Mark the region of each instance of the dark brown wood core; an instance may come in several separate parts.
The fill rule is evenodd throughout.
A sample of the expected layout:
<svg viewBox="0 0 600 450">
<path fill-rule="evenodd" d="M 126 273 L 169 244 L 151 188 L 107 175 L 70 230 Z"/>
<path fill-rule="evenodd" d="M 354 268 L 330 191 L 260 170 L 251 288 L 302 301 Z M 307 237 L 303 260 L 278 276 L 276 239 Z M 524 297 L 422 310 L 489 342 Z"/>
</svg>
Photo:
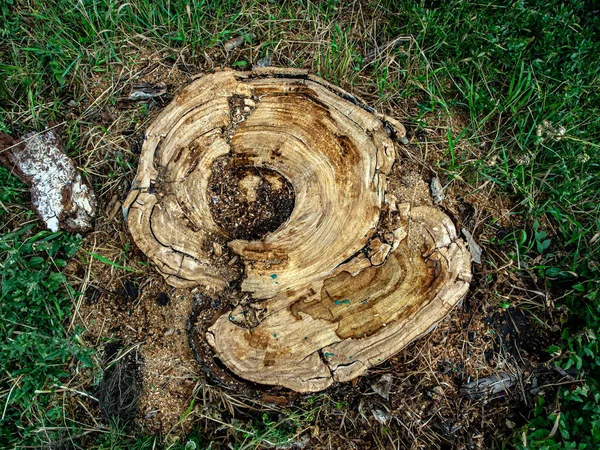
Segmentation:
<svg viewBox="0 0 600 450">
<path fill-rule="evenodd" d="M 286 178 L 273 169 L 237 165 L 235 158 L 224 157 L 216 160 L 211 168 L 211 175 L 209 179 L 208 187 L 210 198 L 210 210 L 214 221 L 228 237 L 233 239 L 258 240 L 268 233 L 275 231 L 288 220 L 293 210 L 295 198 L 293 186 Z"/>
</svg>

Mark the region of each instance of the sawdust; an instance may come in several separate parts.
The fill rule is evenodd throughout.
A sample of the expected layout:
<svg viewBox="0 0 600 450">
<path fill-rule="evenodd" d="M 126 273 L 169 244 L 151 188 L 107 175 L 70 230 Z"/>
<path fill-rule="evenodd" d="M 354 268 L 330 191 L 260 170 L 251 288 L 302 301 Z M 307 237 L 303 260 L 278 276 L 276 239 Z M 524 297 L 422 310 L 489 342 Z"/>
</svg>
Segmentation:
<svg viewBox="0 0 600 450">
<path fill-rule="evenodd" d="M 391 173 L 387 178 L 387 183 L 386 194 L 393 194 L 399 203 L 407 202 L 414 206 L 430 206 L 434 204 L 429 193 L 429 189 L 424 176 L 424 170 L 420 168 L 415 164 L 404 159 L 400 159 L 394 166 Z"/>
</svg>

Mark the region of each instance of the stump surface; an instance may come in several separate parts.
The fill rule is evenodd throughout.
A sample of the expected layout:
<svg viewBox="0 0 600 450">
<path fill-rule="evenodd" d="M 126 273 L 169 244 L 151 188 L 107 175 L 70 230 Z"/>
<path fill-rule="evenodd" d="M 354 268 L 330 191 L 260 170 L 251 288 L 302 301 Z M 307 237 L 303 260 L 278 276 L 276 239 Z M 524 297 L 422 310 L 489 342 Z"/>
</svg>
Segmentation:
<svg viewBox="0 0 600 450">
<path fill-rule="evenodd" d="M 426 183 L 416 172 L 403 171 L 393 138 L 404 137 L 404 128 L 392 119 L 377 115 L 353 96 L 302 70 L 271 69 L 249 72 L 225 71 L 203 76 L 184 88 L 147 130 L 135 183 L 125 204 L 129 227 L 138 246 L 150 257 L 169 284 L 178 287 L 202 286 L 213 302 L 204 302 L 203 323 L 191 324 L 192 339 L 212 348 L 217 358 L 237 376 L 257 383 L 282 386 L 302 392 L 323 390 L 335 381 L 348 381 L 396 353 L 443 318 L 466 293 L 471 275 L 469 254 L 452 221 L 431 202 Z"/>
</svg>

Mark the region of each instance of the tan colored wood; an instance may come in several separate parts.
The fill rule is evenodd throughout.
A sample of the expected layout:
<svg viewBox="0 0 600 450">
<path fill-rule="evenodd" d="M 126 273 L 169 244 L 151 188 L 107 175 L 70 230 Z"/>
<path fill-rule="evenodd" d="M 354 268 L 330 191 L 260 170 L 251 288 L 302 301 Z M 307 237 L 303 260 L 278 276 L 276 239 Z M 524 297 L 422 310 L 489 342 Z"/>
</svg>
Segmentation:
<svg viewBox="0 0 600 450">
<path fill-rule="evenodd" d="M 204 337 L 217 356 L 233 373 L 252 382 L 283 386 L 302 392 L 322 390 L 335 381 L 348 381 L 395 354 L 442 319 L 465 294 L 471 277 L 469 253 L 450 219 L 432 204 L 413 203 L 412 187 L 387 189 L 396 156 L 394 140 L 405 137 L 401 123 L 374 113 L 357 98 L 302 70 L 268 68 L 252 72 L 223 71 L 200 77 L 183 89 L 147 130 L 136 181 L 125 204 L 130 230 L 138 246 L 152 259 L 171 285 L 182 287 L 200 286 L 232 305 L 230 310 L 216 319 Z M 245 226 L 253 233 L 271 227 L 252 239 L 243 236 Z"/>
</svg>

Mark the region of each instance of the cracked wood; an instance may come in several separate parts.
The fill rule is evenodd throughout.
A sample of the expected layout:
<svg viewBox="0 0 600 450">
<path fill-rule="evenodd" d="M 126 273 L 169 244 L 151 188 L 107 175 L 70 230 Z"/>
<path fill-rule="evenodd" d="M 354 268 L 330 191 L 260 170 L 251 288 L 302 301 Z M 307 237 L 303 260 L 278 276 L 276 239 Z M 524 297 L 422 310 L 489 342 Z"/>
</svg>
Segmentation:
<svg viewBox="0 0 600 450">
<path fill-rule="evenodd" d="M 352 95 L 302 70 L 265 68 L 251 72 L 224 71 L 202 76 L 183 89 L 147 130 L 135 182 L 125 205 L 129 227 L 138 246 L 150 257 L 171 285 L 181 287 L 202 286 L 208 294 L 228 307 L 204 326 L 191 326 L 190 333 L 207 343 L 221 362 L 236 375 L 252 382 L 282 386 L 302 392 L 322 390 L 336 381 L 348 381 L 390 357 L 439 322 L 467 292 L 471 276 L 470 255 L 450 219 L 431 202 L 415 202 L 417 188 L 424 192 L 419 198 L 430 198 L 426 183 L 394 181 L 401 176 L 394 141 L 405 137 L 401 123 L 376 113 Z"/>
</svg>

